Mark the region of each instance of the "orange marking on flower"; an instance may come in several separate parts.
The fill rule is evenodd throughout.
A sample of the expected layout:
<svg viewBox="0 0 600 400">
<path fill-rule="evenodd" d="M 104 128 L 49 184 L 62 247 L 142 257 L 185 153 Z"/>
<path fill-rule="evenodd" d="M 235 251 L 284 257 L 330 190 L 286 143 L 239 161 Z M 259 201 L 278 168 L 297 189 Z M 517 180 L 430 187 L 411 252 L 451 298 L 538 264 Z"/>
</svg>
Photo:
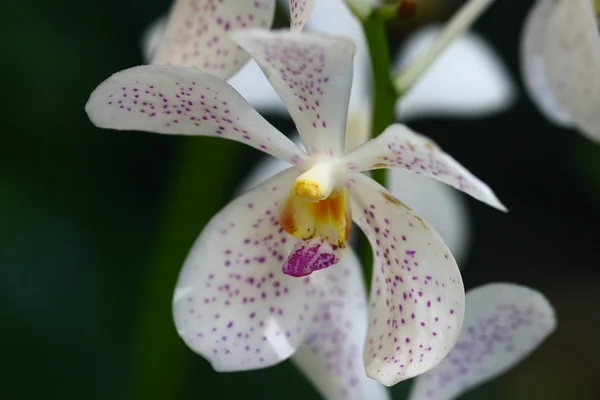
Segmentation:
<svg viewBox="0 0 600 400">
<path fill-rule="evenodd" d="M 389 167 L 389 164 L 385 163 L 377 163 L 373 164 L 373 167 L 376 168 L 385 168 Z"/>
<path fill-rule="evenodd" d="M 330 195 L 328 198 L 318 201 L 308 201 L 300 197 L 293 191 L 288 195 L 280 212 L 279 219 L 280 224 L 285 231 L 293 236 L 306 240 L 316 236 L 326 239 L 330 245 L 345 248 L 347 239 L 352 225 L 350 202 L 345 190 L 343 192 Z"/>
<path fill-rule="evenodd" d="M 294 218 L 294 204 L 286 199 L 281 209 L 279 217 L 279 222 L 283 229 L 291 235 L 295 235 L 294 234 L 297 230 Z"/>
</svg>

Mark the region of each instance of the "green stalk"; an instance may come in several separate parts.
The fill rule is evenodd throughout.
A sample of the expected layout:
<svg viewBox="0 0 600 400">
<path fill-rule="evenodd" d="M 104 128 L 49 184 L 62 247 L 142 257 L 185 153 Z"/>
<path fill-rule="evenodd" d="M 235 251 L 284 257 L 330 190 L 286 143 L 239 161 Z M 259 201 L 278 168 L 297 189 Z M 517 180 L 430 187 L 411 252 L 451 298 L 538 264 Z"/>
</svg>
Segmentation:
<svg viewBox="0 0 600 400">
<path fill-rule="evenodd" d="M 177 334 L 172 320 L 171 307 L 172 296 L 178 274 L 186 255 L 202 228 L 209 220 L 225 203 L 228 194 L 226 190 L 231 164 L 222 160 L 232 160 L 235 143 L 223 140 L 211 140 L 207 138 L 187 138 L 183 140 L 182 152 L 169 195 L 166 211 L 148 273 L 144 278 L 145 286 L 142 290 L 137 325 L 135 332 L 131 383 L 128 399 L 139 400 L 152 400 L 179 399 L 183 398 L 187 365 L 193 353 L 187 348 Z"/>
<path fill-rule="evenodd" d="M 387 127 L 395 122 L 395 107 L 398 96 L 391 74 L 391 60 L 386 32 L 384 19 L 373 15 L 368 19 L 361 20 L 369 50 L 373 71 L 373 91 L 372 96 L 373 100 L 371 118 L 371 137 L 378 137 Z M 373 264 L 373 256 L 369 245 L 365 245 L 363 255 L 363 270 L 365 281 L 367 285 L 371 280 Z M 372 170 L 372 178 L 385 187 L 387 183 L 386 178 L 386 169 Z"/>
<path fill-rule="evenodd" d="M 439 56 L 457 37 L 468 29 L 489 7 L 496 0 L 468 0 L 444 27 L 435 40 L 423 53 L 395 78 L 395 88 L 400 95 L 404 95 L 427 70 L 431 65 Z"/>
</svg>

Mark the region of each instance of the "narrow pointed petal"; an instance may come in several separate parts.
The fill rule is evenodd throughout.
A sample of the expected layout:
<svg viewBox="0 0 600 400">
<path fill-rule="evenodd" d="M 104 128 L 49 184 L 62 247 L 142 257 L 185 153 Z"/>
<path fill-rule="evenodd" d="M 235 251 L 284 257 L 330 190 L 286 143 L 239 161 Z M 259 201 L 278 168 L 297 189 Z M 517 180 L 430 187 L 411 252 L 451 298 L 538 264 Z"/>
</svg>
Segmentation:
<svg viewBox="0 0 600 400">
<path fill-rule="evenodd" d="M 253 1 L 223 0 L 216 2 L 212 0 L 176 0 L 170 13 L 163 37 L 159 44 L 153 59 L 153 64 L 162 65 L 177 65 L 197 68 L 225 79 L 229 78 L 243 66 L 250 57 L 231 40 L 229 33 L 236 30 L 246 28 L 269 28 L 273 21 L 275 6 L 275 0 L 259 0 Z"/>
<path fill-rule="evenodd" d="M 220 79 L 208 73 L 191 68 L 172 66 L 139 66 L 118 72 L 99 85 L 92 94 L 86 106 L 86 111 L 91 121 L 98 127 L 122 130 L 137 130 L 168 134 L 196 135 L 221 137 L 241 142 L 292 163 L 296 163 L 304 159 L 304 153 L 287 138 L 265 120 L 230 86 Z"/>
<path fill-rule="evenodd" d="M 370 312 L 370 324 L 363 354 L 367 375 L 389 386 L 423 373 L 436 366 L 448 353 L 456 343 L 463 321 L 465 300 L 464 289 L 459 270 L 451 253 L 437 233 L 423 220 L 376 182 L 362 174 L 351 174 L 348 184 L 352 198 L 354 220 L 367 236 L 374 253 L 373 278 L 371 285 Z"/>
<path fill-rule="evenodd" d="M 289 0 L 290 13 L 291 25 L 291 30 L 295 32 L 301 31 L 308 20 L 314 5 L 315 0 Z"/>
<path fill-rule="evenodd" d="M 397 116 L 403 120 L 428 115 L 473 116 L 487 115 L 503 111 L 513 104 L 516 98 L 515 86 L 503 62 L 488 42 L 478 34 L 468 31 L 448 47 L 414 86 L 397 104 Z M 432 43 L 441 29 L 440 26 L 423 28 L 410 38 L 396 59 L 394 67 L 398 70 L 405 67 Z"/>
<path fill-rule="evenodd" d="M 447 185 L 432 179 L 424 179 L 416 174 L 399 168 L 393 168 L 388 171 L 388 189 L 392 194 L 400 199 L 431 224 L 440 235 L 458 262 L 462 261 L 468 251 L 470 237 L 470 217 L 466 202 L 463 196 Z M 347 152 L 367 142 L 370 129 L 370 116 L 368 111 L 364 109 L 353 109 L 349 114 L 346 142 Z M 284 170 L 284 165 L 277 171 Z"/>
<path fill-rule="evenodd" d="M 321 300 L 323 306 L 314 318 L 305 342 L 297 351 L 291 360 L 311 381 L 326 400 L 386 400 L 390 398 L 384 386 L 366 376 L 361 355 L 367 328 L 367 320 L 366 293 L 359 260 L 350 248 L 340 263 L 333 268 L 314 274 L 312 278 L 323 283 L 323 296 Z"/>
<path fill-rule="evenodd" d="M 356 44 L 356 50 L 354 58 L 354 68 L 352 86 L 350 101 L 350 108 L 370 108 L 369 100 L 371 96 L 370 90 L 371 64 L 367 45 L 362 26 L 358 19 L 353 14 L 344 0 L 316 1 L 311 16 L 311 17 L 305 29 L 313 32 L 324 33 L 332 35 L 337 35 L 350 38 Z M 349 122 L 348 128 L 352 127 Z"/>
<path fill-rule="evenodd" d="M 496 377 L 513 367 L 537 348 L 556 327 L 556 317 L 552 306 L 544 296 L 536 291 L 520 285 L 504 283 L 495 283 L 475 288 L 467 293 L 466 315 L 462 331 L 458 342 L 447 358 L 434 369 L 416 379 L 409 400 L 451 400 L 479 385 Z"/>
<path fill-rule="evenodd" d="M 452 186 L 491 206 L 500 210 L 506 211 L 506 209 L 488 186 L 477 178 L 429 139 L 413 131 L 401 124 L 390 125 L 379 137 L 369 141 L 343 158 L 350 170 L 363 171 L 381 168 L 399 167 L 412 172 L 433 178 Z"/>
<path fill-rule="evenodd" d="M 352 65 L 354 45 L 350 40 L 329 36 L 304 33 L 276 32 L 268 32 L 256 30 L 244 30 L 232 34 L 235 41 L 252 55 L 260 66 L 271 83 L 286 105 L 294 121 L 309 154 L 341 155 L 343 151 L 349 98 L 352 79 Z"/>
<path fill-rule="evenodd" d="M 546 32 L 549 19 L 556 6 L 556 1 L 538 0 L 534 4 L 525 21 L 521 42 L 521 69 L 525 86 L 531 98 L 542 113 L 550 120 L 556 124 L 565 127 L 569 127 L 573 125 L 571 116 L 558 101 L 549 83 L 545 58 L 545 47 L 547 36 Z"/>
<path fill-rule="evenodd" d="M 587 136 L 594 140 L 600 140 L 600 80 L 598 73 L 600 69 L 600 38 L 598 34 L 598 24 L 592 1 L 588 0 L 559 0 L 554 2 L 556 6 L 549 19 L 545 34 L 544 60 L 549 82 L 553 92 L 561 105 L 571 116 L 575 125 Z"/>
<path fill-rule="evenodd" d="M 388 190 L 396 197 L 413 209 L 415 213 L 428 222 L 439 234 L 452 253 L 461 268 L 461 262 L 469 251 L 471 235 L 470 220 L 470 213 L 464 196 L 449 186 L 432 179 L 428 179 L 399 168 L 394 168 L 388 171 Z"/>
<path fill-rule="evenodd" d="M 189 254 L 180 275 L 175 291 L 173 303 L 174 320 L 179 334 L 190 348 L 210 361 L 217 371 L 233 371 L 259 368 L 273 365 L 291 356 L 305 340 L 307 330 L 318 310 L 317 287 L 310 278 L 299 279 L 286 276 L 280 270 L 287 255 L 297 240 L 285 233 L 280 227 L 277 220 L 278 209 L 300 172 L 290 168 L 232 202 L 214 217 L 202 232 Z"/>
</svg>

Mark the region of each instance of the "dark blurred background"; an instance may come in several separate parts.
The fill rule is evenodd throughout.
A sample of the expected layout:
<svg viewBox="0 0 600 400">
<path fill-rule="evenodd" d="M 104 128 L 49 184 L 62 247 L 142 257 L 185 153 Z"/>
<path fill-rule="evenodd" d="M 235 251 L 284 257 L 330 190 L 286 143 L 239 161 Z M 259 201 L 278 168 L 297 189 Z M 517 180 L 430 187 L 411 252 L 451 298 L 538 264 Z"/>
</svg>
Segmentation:
<svg viewBox="0 0 600 400">
<path fill-rule="evenodd" d="M 292 399 L 318 398 L 316 392 L 289 363 L 262 371 L 226 374 L 214 373 L 207 362 L 184 347 L 173 327 L 170 312 L 171 295 L 180 266 L 191 244 L 209 217 L 223 205 L 259 154 L 255 150 L 210 138 L 183 138 L 95 129 L 85 116 L 84 105 L 93 88 L 113 72 L 142 63 L 140 36 L 149 23 L 168 10 L 170 0 L 4 1 L 0 4 L 0 28 L 4 42 L 2 73 L 0 159 L 0 355 L 0 399 L 197 399 L 201 398 Z M 543 290 L 557 309 L 560 327 L 529 359 L 502 377 L 466 395 L 464 399 L 600 399 L 600 343 L 595 342 L 600 321 L 598 230 L 600 223 L 600 148 L 573 131 L 556 129 L 542 117 L 524 93 L 518 70 L 518 49 L 522 22 L 531 2 L 499 1 L 474 27 L 494 44 L 520 86 L 519 100 L 512 110 L 486 119 L 424 119 L 413 122 L 411 127 L 434 138 L 451 154 L 492 186 L 511 211 L 507 216 L 469 199 L 473 228 L 472 248 L 463 268 L 467 288 L 493 281 L 513 281 Z M 273 124 L 287 133 L 292 129 L 291 121 L 267 116 Z M 211 184 L 221 196 L 208 197 L 194 183 Z M 403 383 L 394 388 L 394 399 L 402 399 L 411 383 Z"/>
</svg>

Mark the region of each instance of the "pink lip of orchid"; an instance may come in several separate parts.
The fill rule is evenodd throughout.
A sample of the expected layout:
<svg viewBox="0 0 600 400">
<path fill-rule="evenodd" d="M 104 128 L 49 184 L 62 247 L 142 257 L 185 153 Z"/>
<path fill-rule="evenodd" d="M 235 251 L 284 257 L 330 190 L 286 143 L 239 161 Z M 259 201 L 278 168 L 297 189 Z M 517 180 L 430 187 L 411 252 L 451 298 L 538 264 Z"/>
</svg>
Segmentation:
<svg viewBox="0 0 600 400">
<path fill-rule="evenodd" d="M 316 274 L 301 279 L 281 275 L 281 269 L 292 249 L 311 260 L 305 271 L 321 268 L 325 258 L 334 256 L 343 261 L 344 249 L 329 242 L 336 235 L 339 219 L 318 231 L 327 237 L 300 238 L 287 233 L 280 224 L 280 209 L 289 196 L 299 196 L 308 204 L 345 193 L 348 197 L 353 220 L 365 233 L 374 249 L 375 263 L 369 304 L 370 319 L 363 357 L 367 375 L 389 386 L 427 371 L 443 359 L 457 340 L 464 314 L 464 290 L 458 267 L 439 235 L 384 188 L 360 172 L 381 167 L 399 167 L 443 181 L 498 209 L 504 209 L 490 189 L 427 139 L 398 124 L 392 125 L 379 137 L 344 155 L 344 138 L 352 71 L 353 44 L 346 39 L 308 34 L 249 30 L 235 32 L 231 37 L 257 61 L 288 108 L 309 154 L 305 153 L 263 119 L 225 81 L 203 71 L 178 66 L 141 66 L 115 73 L 94 91 L 85 109 L 98 127 L 172 134 L 219 136 L 244 143 L 290 162 L 293 166 L 227 205 L 201 233 L 182 270 L 175 294 L 174 312 L 177 329 L 188 345 L 211 361 L 216 370 L 240 370 L 272 365 L 292 355 L 304 342 L 322 305 L 320 293 L 326 275 Z M 312 194 L 297 190 L 300 176 L 320 187 Z M 254 343 L 247 352 L 239 352 L 239 339 Z M 233 319 L 227 309 L 241 310 Z M 315 241 L 321 246 L 314 252 Z"/>
<path fill-rule="evenodd" d="M 537 106 L 547 118 L 558 125 L 567 127 L 574 126 L 592 140 L 600 140 L 600 119 L 597 111 L 600 105 L 600 83 L 597 72 L 600 67 L 600 39 L 598 33 L 596 12 L 592 0 L 537 0 L 527 18 L 523 32 L 521 52 L 523 74 L 526 87 Z"/>
</svg>

